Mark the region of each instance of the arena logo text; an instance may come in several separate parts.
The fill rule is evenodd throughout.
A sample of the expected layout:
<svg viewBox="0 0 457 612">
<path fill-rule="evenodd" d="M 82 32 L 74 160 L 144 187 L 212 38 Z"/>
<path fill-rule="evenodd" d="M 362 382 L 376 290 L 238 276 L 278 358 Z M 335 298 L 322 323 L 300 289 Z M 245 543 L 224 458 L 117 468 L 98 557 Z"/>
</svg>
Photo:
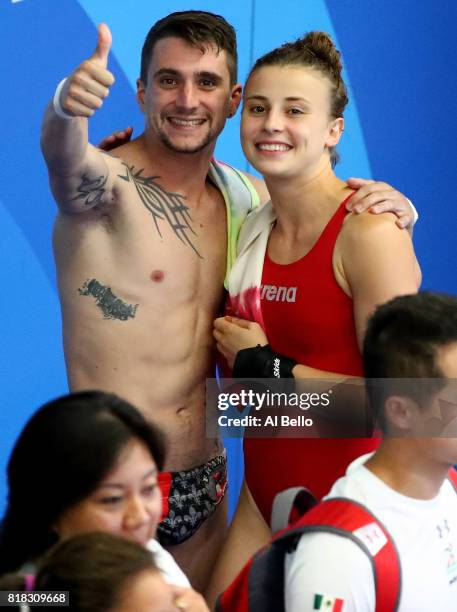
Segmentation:
<svg viewBox="0 0 457 612">
<path fill-rule="evenodd" d="M 266 285 L 261 285 L 261 299 L 265 299 L 269 301 L 296 302 L 297 287 L 291 287 L 279 286 L 264 284 Z"/>
</svg>

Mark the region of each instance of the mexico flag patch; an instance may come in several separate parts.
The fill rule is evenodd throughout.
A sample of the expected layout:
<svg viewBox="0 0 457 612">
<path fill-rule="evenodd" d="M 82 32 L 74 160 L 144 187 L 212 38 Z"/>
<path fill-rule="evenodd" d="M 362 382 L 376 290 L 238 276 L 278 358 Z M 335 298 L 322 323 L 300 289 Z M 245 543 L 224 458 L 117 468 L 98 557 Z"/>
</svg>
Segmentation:
<svg viewBox="0 0 457 612">
<path fill-rule="evenodd" d="M 343 608 L 344 600 L 339 598 L 322 594 L 315 594 L 314 599 L 314 604 L 313 609 L 322 611 L 327 612 L 342 612 Z"/>
</svg>

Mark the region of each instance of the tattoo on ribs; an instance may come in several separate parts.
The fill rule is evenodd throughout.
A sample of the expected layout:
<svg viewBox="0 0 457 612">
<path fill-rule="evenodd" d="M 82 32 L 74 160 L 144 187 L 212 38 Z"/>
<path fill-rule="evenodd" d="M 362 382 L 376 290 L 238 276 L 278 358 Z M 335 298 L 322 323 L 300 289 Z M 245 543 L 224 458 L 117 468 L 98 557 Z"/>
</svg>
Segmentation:
<svg viewBox="0 0 457 612">
<path fill-rule="evenodd" d="M 103 285 L 95 279 L 87 279 L 83 285 L 78 290 L 79 294 L 85 296 L 93 296 L 96 300 L 96 305 L 102 310 L 104 319 L 116 319 L 124 321 L 130 318 L 134 318 L 139 304 L 134 305 L 128 304 L 114 294 L 110 288 Z"/>
<path fill-rule="evenodd" d="M 128 182 L 133 182 L 142 203 L 151 214 L 154 220 L 156 229 L 160 237 L 162 237 L 158 221 L 164 221 L 169 225 L 179 239 L 184 243 L 191 247 L 198 257 L 202 257 L 192 242 L 190 238 L 189 234 L 197 235 L 191 226 L 192 220 L 189 211 L 189 207 L 184 204 L 185 197 L 178 193 L 168 192 L 154 180 L 161 177 L 155 176 L 145 177 L 143 174 L 144 168 L 136 171 L 134 166 L 129 166 L 124 163 L 126 170 L 125 176 L 119 174 L 118 177 Z"/>
<path fill-rule="evenodd" d="M 84 206 L 90 207 L 98 205 L 105 191 L 105 185 L 108 177 L 102 175 L 92 179 L 84 174 L 81 182 L 77 189 L 78 195 L 71 200 L 83 200 Z"/>
</svg>

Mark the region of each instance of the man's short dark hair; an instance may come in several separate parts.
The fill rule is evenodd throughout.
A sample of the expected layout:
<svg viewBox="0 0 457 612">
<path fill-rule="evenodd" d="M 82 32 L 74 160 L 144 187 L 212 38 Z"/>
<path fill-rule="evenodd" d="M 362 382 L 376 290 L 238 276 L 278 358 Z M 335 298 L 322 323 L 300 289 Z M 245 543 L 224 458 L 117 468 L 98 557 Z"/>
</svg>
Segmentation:
<svg viewBox="0 0 457 612">
<path fill-rule="evenodd" d="M 142 50 L 140 79 L 146 84 L 150 62 L 155 45 L 159 40 L 169 37 L 178 37 L 204 52 L 208 44 L 215 45 L 217 52 L 226 51 L 231 85 L 237 83 L 237 47 L 235 30 L 222 16 L 208 12 L 190 10 L 192 11 L 175 12 L 156 22 L 150 30 L 146 38 Z"/>
<path fill-rule="evenodd" d="M 383 305 L 379 306 L 369 321 L 364 341 L 363 358 L 367 391 L 372 409 L 378 416 L 378 424 L 384 431 L 386 426 L 383 416 L 383 407 L 387 398 L 393 394 L 406 395 L 420 403 L 439 391 L 444 385 L 444 376 L 437 363 L 437 351 L 457 341 L 457 298 L 450 295 L 427 292 L 422 292 L 417 294 L 398 297 Z M 424 385 L 419 385 L 412 380 L 395 382 L 395 379 L 429 379 Z M 385 384 L 375 379 L 390 379 Z"/>
</svg>

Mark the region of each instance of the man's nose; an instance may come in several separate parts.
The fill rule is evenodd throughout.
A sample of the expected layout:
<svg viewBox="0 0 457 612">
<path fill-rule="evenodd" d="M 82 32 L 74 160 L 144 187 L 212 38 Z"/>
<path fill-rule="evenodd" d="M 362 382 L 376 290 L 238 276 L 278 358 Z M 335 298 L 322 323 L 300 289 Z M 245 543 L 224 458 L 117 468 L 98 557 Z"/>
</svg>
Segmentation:
<svg viewBox="0 0 457 612">
<path fill-rule="evenodd" d="M 179 88 L 176 103 L 178 108 L 188 111 L 192 111 L 198 107 L 198 101 L 197 90 L 194 84 L 189 83 L 185 83 Z"/>
</svg>

